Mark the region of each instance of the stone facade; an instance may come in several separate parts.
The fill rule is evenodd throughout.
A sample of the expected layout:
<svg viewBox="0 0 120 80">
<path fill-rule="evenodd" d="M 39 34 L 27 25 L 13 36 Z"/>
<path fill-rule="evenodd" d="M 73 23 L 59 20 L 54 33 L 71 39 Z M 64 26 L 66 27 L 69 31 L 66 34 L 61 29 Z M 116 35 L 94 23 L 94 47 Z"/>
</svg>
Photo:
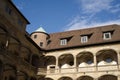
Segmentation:
<svg viewBox="0 0 120 80">
<path fill-rule="evenodd" d="M 111 25 L 93 28 L 80 30 L 69 31 L 57 33 L 47 34 L 42 28 L 39 29 L 43 31 L 36 30 L 38 31 L 31 33 L 33 34 L 29 34 L 25 31 L 26 27 L 26 25 L 30 23 L 29 22 L 14 5 L 11 0 L 0 0 L 0 76 L 1 80 L 120 80 L 120 29 L 120 25 Z"/>
<path fill-rule="evenodd" d="M 31 38 L 36 42 L 39 47 L 43 47 L 39 44 L 41 41 L 46 44 L 47 41 L 47 44 L 45 48 L 44 46 L 44 59 L 41 61 L 46 64 L 44 64 L 44 68 L 39 68 L 38 71 L 37 76 L 38 74 L 38 79 L 43 80 L 120 80 L 120 40 L 119 36 L 120 32 L 120 26 L 118 25 L 110 25 L 106 26 L 103 26 L 94 28 L 79 30 L 69 31 L 57 33 L 49 34 L 49 38 L 43 37 L 39 37 L 45 35 L 42 31 L 37 31 L 31 34 Z M 85 39 L 87 35 L 88 38 L 82 41 L 81 38 L 81 37 L 85 37 Z M 41 39 L 42 38 L 45 38 L 45 42 Z M 35 34 L 37 37 L 34 38 Z M 46 32 L 46 35 L 47 36 L 48 35 Z M 107 37 L 106 35 L 107 33 Z"/>
<path fill-rule="evenodd" d="M 39 64 L 40 60 L 40 57 L 43 56 L 42 53 L 41 49 L 32 41 L 29 35 L 25 30 L 26 29 L 26 25 L 30 23 L 26 20 L 26 19 L 18 10 L 14 5 L 11 0 L 0 0 L 0 80 L 37 80 L 37 68 L 42 64 Z"/>
</svg>

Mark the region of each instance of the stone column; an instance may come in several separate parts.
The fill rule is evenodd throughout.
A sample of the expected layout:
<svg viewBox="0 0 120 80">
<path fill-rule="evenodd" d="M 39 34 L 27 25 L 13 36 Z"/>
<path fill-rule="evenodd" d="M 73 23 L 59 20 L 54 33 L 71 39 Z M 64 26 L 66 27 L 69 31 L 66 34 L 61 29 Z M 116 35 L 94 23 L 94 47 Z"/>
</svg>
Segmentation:
<svg viewBox="0 0 120 80">
<path fill-rule="evenodd" d="M 97 59 L 95 54 L 94 56 L 94 60 L 95 70 L 97 70 Z"/>
<path fill-rule="evenodd" d="M 76 56 L 74 56 L 74 67 L 77 67 L 76 60 Z"/>
<path fill-rule="evenodd" d="M 56 71 L 54 72 L 59 73 L 59 68 L 60 70 L 58 62 L 58 57 L 56 57 L 56 69 L 55 67 Z"/>
<path fill-rule="evenodd" d="M 118 75 L 117 80 L 120 80 L 120 76 L 119 77 Z"/>
<path fill-rule="evenodd" d="M 120 67 L 120 52 L 117 53 L 118 64 L 118 68 L 120 68 L 119 65 Z"/>
<path fill-rule="evenodd" d="M 60 68 L 59 67 L 58 61 L 58 57 L 56 57 L 56 69 Z"/>
</svg>

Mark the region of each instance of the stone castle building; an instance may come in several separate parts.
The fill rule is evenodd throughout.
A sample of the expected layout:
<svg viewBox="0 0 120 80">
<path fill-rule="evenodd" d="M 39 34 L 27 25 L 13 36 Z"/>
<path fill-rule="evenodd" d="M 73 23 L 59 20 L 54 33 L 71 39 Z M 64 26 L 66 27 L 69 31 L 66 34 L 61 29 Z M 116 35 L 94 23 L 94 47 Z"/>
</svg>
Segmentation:
<svg viewBox="0 0 120 80">
<path fill-rule="evenodd" d="M 112 24 L 114 25 L 110 25 L 92 28 L 77 30 L 63 32 L 48 34 L 41 28 L 31 34 L 31 38 L 36 42 L 38 46 L 45 50 L 43 54 L 45 58 L 46 59 L 44 63 L 45 63 L 44 68 L 39 67 L 38 74 L 37 74 L 39 77 L 43 75 L 45 76 L 45 80 L 120 80 L 120 25 L 118 25 Z"/>
<path fill-rule="evenodd" d="M 40 57 L 44 55 L 41 54 L 43 53 L 40 47 L 36 45 L 32 39 L 31 39 L 29 35 L 25 30 L 27 24 L 29 24 L 29 22 L 20 12 L 15 6 L 12 2 L 11 0 L 0 0 L 0 80 L 37 80 L 37 68 L 42 64 L 39 64 L 40 61 Z"/>
<path fill-rule="evenodd" d="M 49 34 L 42 28 L 40 28 L 34 32 L 30 34 L 26 32 L 26 25 L 30 23 L 29 22 L 16 7 L 12 2 L 11 0 L 0 0 L 0 80 L 120 80 L 120 25 L 116 25 L 116 24 L 98 27 L 71 31 L 61 32 Z"/>
</svg>

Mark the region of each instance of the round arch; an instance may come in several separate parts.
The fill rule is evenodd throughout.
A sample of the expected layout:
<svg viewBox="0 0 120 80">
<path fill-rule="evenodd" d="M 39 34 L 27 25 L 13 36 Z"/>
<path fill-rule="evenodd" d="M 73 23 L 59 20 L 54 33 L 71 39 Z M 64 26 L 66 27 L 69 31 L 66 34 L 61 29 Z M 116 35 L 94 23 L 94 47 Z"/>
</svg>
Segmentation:
<svg viewBox="0 0 120 80">
<path fill-rule="evenodd" d="M 0 61 L 0 77 L 2 77 L 3 71 L 3 64 L 1 60 Z"/>
<path fill-rule="evenodd" d="M 29 63 L 30 61 L 30 57 L 31 53 L 30 55 L 31 51 L 27 46 L 21 45 L 20 50 L 21 53 L 20 56 L 22 58 Z"/>
<path fill-rule="evenodd" d="M 114 65 L 118 63 L 117 52 L 115 50 L 111 49 L 103 49 L 105 50 L 101 50 L 96 53 L 97 61 L 97 65 L 106 65 L 106 63 L 108 63 Z"/>
<path fill-rule="evenodd" d="M 32 76 L 31 78 L 30 76 L 30 80 L 37 80 L 37 78 Z"/>
<path fill-rule="evenodd" d="M 27 73 L 26 73 L 22 71 L 17 71 L 17 80 L 27 80 L 28 78 L 28 77 Z"/>
<path fill-rule="evenodd" d="M 4 66 L 4 70 L 3 74 L 4 78 L 8 79 L 9 80 L 16 80 L 17 78 L 16 72 L 17 73 L 16 67 L 10 64 L 5 64 Z"/>
<path fill-rule="evenodd" d="M 36 67 L 37 69 L 39 66 L 38 62 L 39 64 L 39 56 L 34 54 L 33 56 L 32 54 L 32 58 L 31 62 L 32 66 Z"/>
<path fill-rule="evenodd" d="M 85 52 L 80 52 L 76 57 L 76 63 L 78 67 L 82 67 L 87 65 L 91 65 L 92 67 L 94 60 L 94 58 L 92 57 L 94 57 L 92 53 L 87 51 L 83 51 Z"/>
<path fill-rule="evenodd" d="M 54 56 L 46 56 L 45 59 L 46 67 L 55 66 L 56 64 L 56 57 Z"/>
<path fill-rule="evenodd" d="M 0 48 L 4 49 L 6 45 L 7 40 L 7 36 L 8 32 L 7 32 L 5 28 L 4 30 L 4 28 L 0 26 Z"/>
<path fill-rule="evenodd" d="M 60 56 L 59 56 L 58 60 L 58 64 L 60 68 L 69 68 L 69 67 L 74 65 L 74 58 L 72 54 L 64 54 Z"/>
<path fill-rule="evenodd" d="M 46 80 L 55 80 L 53 79 L 48 77 L 46 78 L 44 79 Z"/>
<path fill-rule="evenodd" d="M 58 79 L 59 80 L 74 80 L 70 77 L 64 76 Z"/>
<path fill-rule="evenodd" d="M 101 76 L 97 79 L 100 80 L 117 80 L 117 76 L 111 75 L 104 75 L 102 76 Z"/>
<path fill-rule="evenodd" d="M 15 55 L 19 56 L 19 50 L 21 43 L 17 38 L 13 36 L 9 36 L 8 42 L 6 43 L 7 49 L 13 53 Z"/>
<path fill-rule="evenodd" d="M 76 79 L 78 80 L 93 80 L 95 79 L 89 76 L 81 76 Z"/>
</svg>

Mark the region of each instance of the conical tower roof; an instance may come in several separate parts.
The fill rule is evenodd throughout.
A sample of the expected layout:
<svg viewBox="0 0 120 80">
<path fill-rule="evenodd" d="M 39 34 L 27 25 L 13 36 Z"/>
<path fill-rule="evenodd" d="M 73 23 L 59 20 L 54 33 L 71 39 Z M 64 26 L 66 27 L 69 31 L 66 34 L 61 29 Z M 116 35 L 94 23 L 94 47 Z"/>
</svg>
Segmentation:
<svg viewBox="0 0 120 80">
<path fill-rule="evenodd" d="M 42 32 L 46 33 L 46 31 L 41 27 L 40 27 L 34 32 Z"/>
</svg>

